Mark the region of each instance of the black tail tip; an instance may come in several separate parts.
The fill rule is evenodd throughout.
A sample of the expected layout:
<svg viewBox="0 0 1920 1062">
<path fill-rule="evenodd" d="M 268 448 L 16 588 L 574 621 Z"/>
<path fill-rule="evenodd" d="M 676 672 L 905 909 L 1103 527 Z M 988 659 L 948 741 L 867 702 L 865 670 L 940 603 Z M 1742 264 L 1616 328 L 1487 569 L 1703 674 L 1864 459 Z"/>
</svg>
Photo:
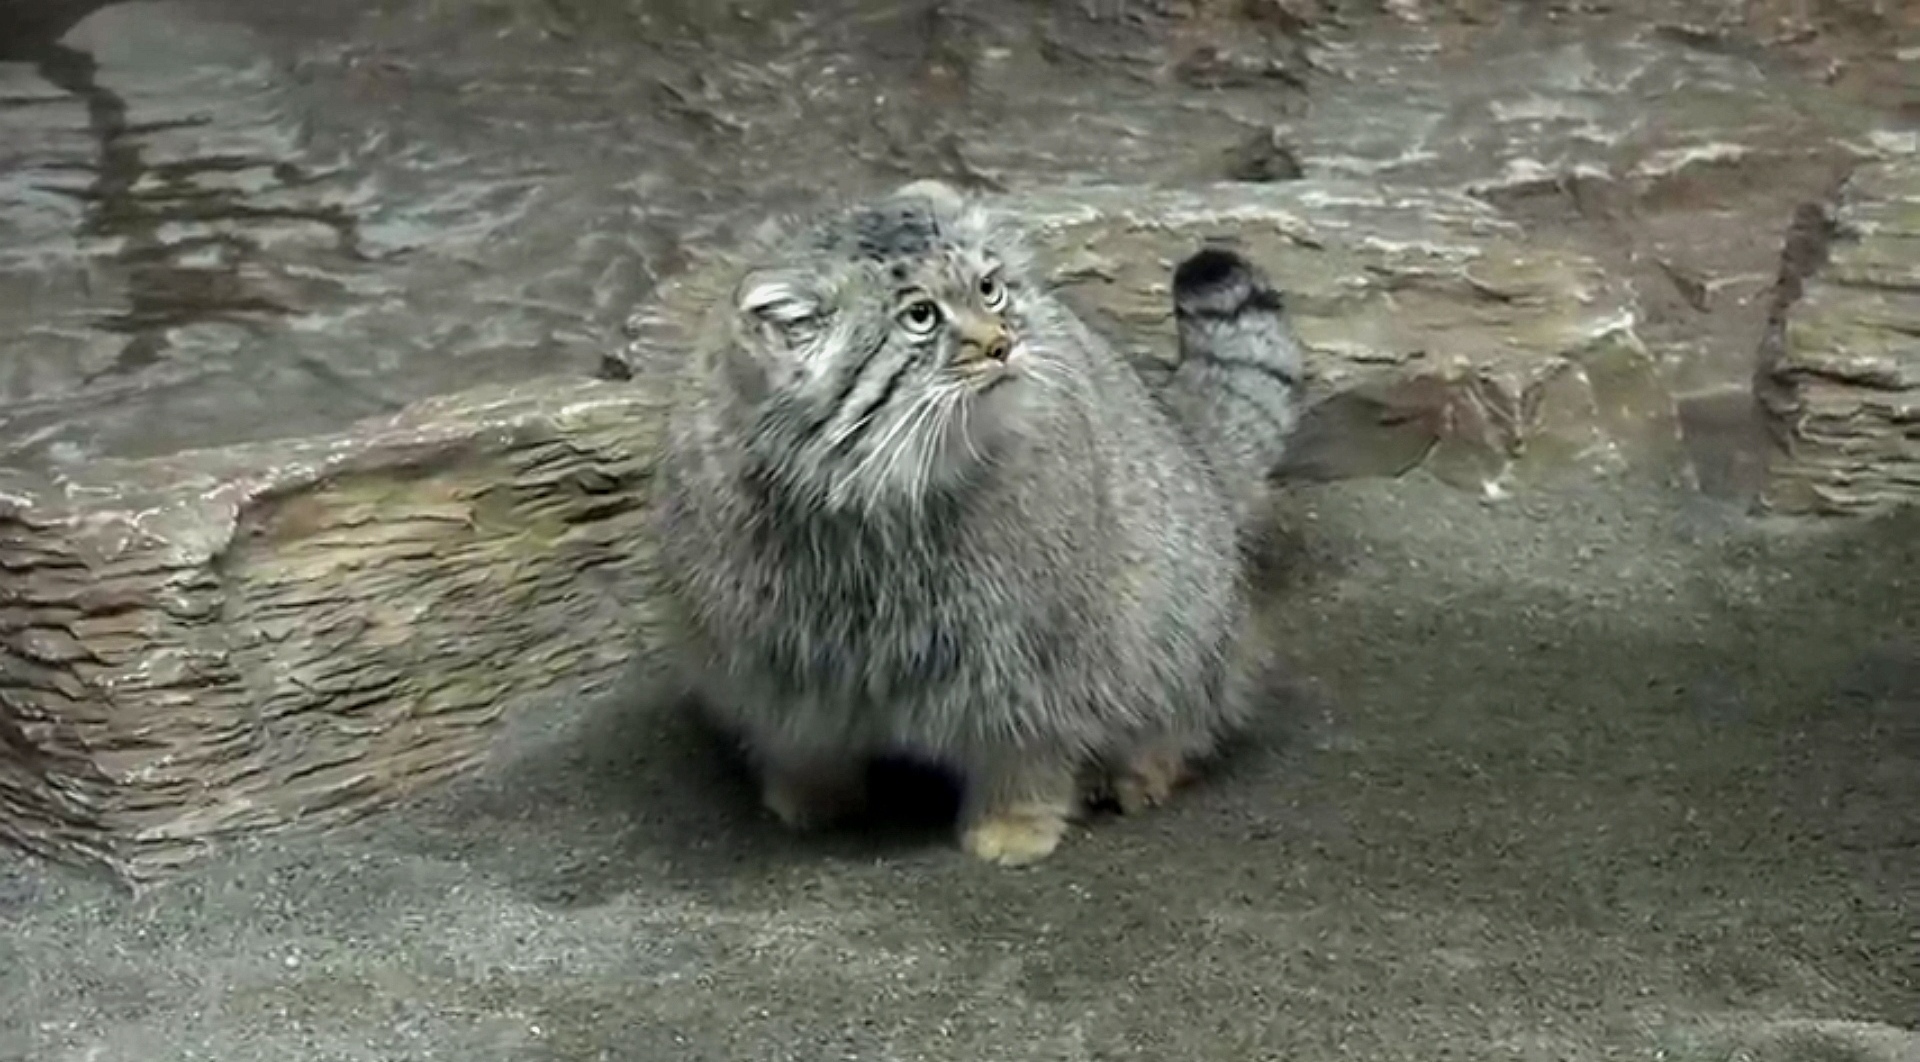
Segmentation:
<svg viewBox="0 0 1920 1062">
<path fill-rule="evenodd" d="M 1236 280 L 1246 277 L 1251 271 L 1251 264 L 1237 252 L 1223 248 L 1208 247 L 1192 254 L 1177 266 L 1174 281 L 1176 289 L 1194 291 L 1230 285 Z"/>
<path fill-rule="evenodd" d="M 1173 292 L 1176 305 L 1198 310 L 1212 308 L 1222 312 L 1236 309 L 1249 302 L 1273 303 L 1277 309 L 1278 300 L 1263 273 L 1249 260 L 1237 252 L 1221 247 L 1206 247 L 1189 256 L 1176 267 L 1173 279 Z"/>
</svg>

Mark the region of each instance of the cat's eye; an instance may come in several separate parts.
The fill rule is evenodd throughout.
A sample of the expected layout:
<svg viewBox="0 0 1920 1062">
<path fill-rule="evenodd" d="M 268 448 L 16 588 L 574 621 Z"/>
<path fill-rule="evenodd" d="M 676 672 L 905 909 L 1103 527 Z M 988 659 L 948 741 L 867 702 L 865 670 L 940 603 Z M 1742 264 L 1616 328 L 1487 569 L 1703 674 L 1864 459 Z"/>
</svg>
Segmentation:
<svg viewBox="0 0 1920 1062">
<path fill-rule="evenodd" d="M 908 330 L 919 335 L 930 334 L 942 321 L 942 313 L 938 305 L 930 299 L 921 298 L 907 304 L 900 313 L 899 319 Z"/>
<path fill-rule="evenodd" d="M 1007 300 L 1007 289 L 995 275 L 989 274 L 981 277 L 978 283 L 979 294 L 989 311 L 997 311 L 1004 307 Z"/>
</svg>

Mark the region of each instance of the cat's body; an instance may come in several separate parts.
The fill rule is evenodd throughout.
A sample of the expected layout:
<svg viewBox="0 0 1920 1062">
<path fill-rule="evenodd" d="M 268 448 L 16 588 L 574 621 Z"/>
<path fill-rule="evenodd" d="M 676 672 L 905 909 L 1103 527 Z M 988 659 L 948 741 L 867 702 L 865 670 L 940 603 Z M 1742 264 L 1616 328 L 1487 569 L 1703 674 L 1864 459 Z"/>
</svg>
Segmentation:
<svg viewBox="0 0 1920 1062">
<path fill-rule="evenodd" d="M 856 800 L 866 759 L 895 752 L 950 766 L 966 779 L 962 842 L 979 857 L 1018 864 L 1052 851 L 1090 775 L 1104 780 L 1128 808 L 1164 800 L 1189 760 L 1206 753 L 1252 711 L 1260 669 L 1248 644 L 1240 538 L 1248 501 L 1291 431 L 1299 359 L 1270 291 L 1238 256 L 1209 251 L 1190 259 L 1181 316 L 1186 360 L 1163 396 L 1150 395 L 1140 377 L 1029 277 L 1017 237 L 944 188 L 919 186 L 831 216 L 772 245 L 724 294 L 697 343 L 672 420 L 658 494 L 662 559 L 687 620 L 689 677 L 703 705 L 743 739 L 762 767 L 768 805 L 791 823 L 828 819 Z"/>
</svg>

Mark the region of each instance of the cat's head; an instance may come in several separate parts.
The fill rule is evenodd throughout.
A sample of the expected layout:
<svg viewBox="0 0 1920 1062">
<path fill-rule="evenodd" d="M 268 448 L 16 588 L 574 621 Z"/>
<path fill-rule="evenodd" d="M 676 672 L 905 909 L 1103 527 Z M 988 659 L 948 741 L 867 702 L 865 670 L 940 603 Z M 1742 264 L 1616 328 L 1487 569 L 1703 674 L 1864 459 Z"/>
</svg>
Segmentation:
<svg viewBox="0 0 1920 1062">
<path fill-rule="evenodd" d="M 728 370 L 735 392 L 755 408 L 753 446 L 760 458 L 813 503 L 832 509 L 913 505 L 970 481 L 1018 438 L 1022 415 L 1062 378 L 1063 366 L 1035 342 L 1042 305 L 1017 233 L 958 192 L 937 182 L 916 182 L 884 197 L 838 211 L 768 246 L 734 288 Z"/>
</svg>

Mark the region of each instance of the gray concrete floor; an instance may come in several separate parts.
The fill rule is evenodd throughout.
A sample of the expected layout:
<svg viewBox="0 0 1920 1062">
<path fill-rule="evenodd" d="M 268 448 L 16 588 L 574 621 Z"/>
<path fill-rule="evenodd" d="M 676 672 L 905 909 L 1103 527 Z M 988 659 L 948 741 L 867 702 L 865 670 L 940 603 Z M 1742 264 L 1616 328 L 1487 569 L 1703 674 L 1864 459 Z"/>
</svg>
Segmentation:
<svg viewBox="0 0 1920 1062">
<path fill-rule="evenodd" d="M 899 782 L 900 820 L 816 838 L 787 836 L 757 811 L 748 786 L 678 718 L 641 703 L 572 704 L 516 719 L 486 771 L 394 812 L 329 835 L 264 838 L 139 897 L 6 853 L 0 861 L 0 1060 L 273 1060 L 1168 1059 L 1914 1059 L 1920 1051 L 1920 665 L 1920 516 L 1849 525 L 1765 525 L 1707 501 L 1624 484 L 1555 489 L 1489 505 L 1419 477 L 1301 489 L 1286 502 L 1277 581 L 1296 684 L 1245 749 L 1168 809 L 1135 820 L 1098 819 L 1039 867 L 1011 872 L 968 863 L 947 840 L 936 786 Z"/>
</svg>

